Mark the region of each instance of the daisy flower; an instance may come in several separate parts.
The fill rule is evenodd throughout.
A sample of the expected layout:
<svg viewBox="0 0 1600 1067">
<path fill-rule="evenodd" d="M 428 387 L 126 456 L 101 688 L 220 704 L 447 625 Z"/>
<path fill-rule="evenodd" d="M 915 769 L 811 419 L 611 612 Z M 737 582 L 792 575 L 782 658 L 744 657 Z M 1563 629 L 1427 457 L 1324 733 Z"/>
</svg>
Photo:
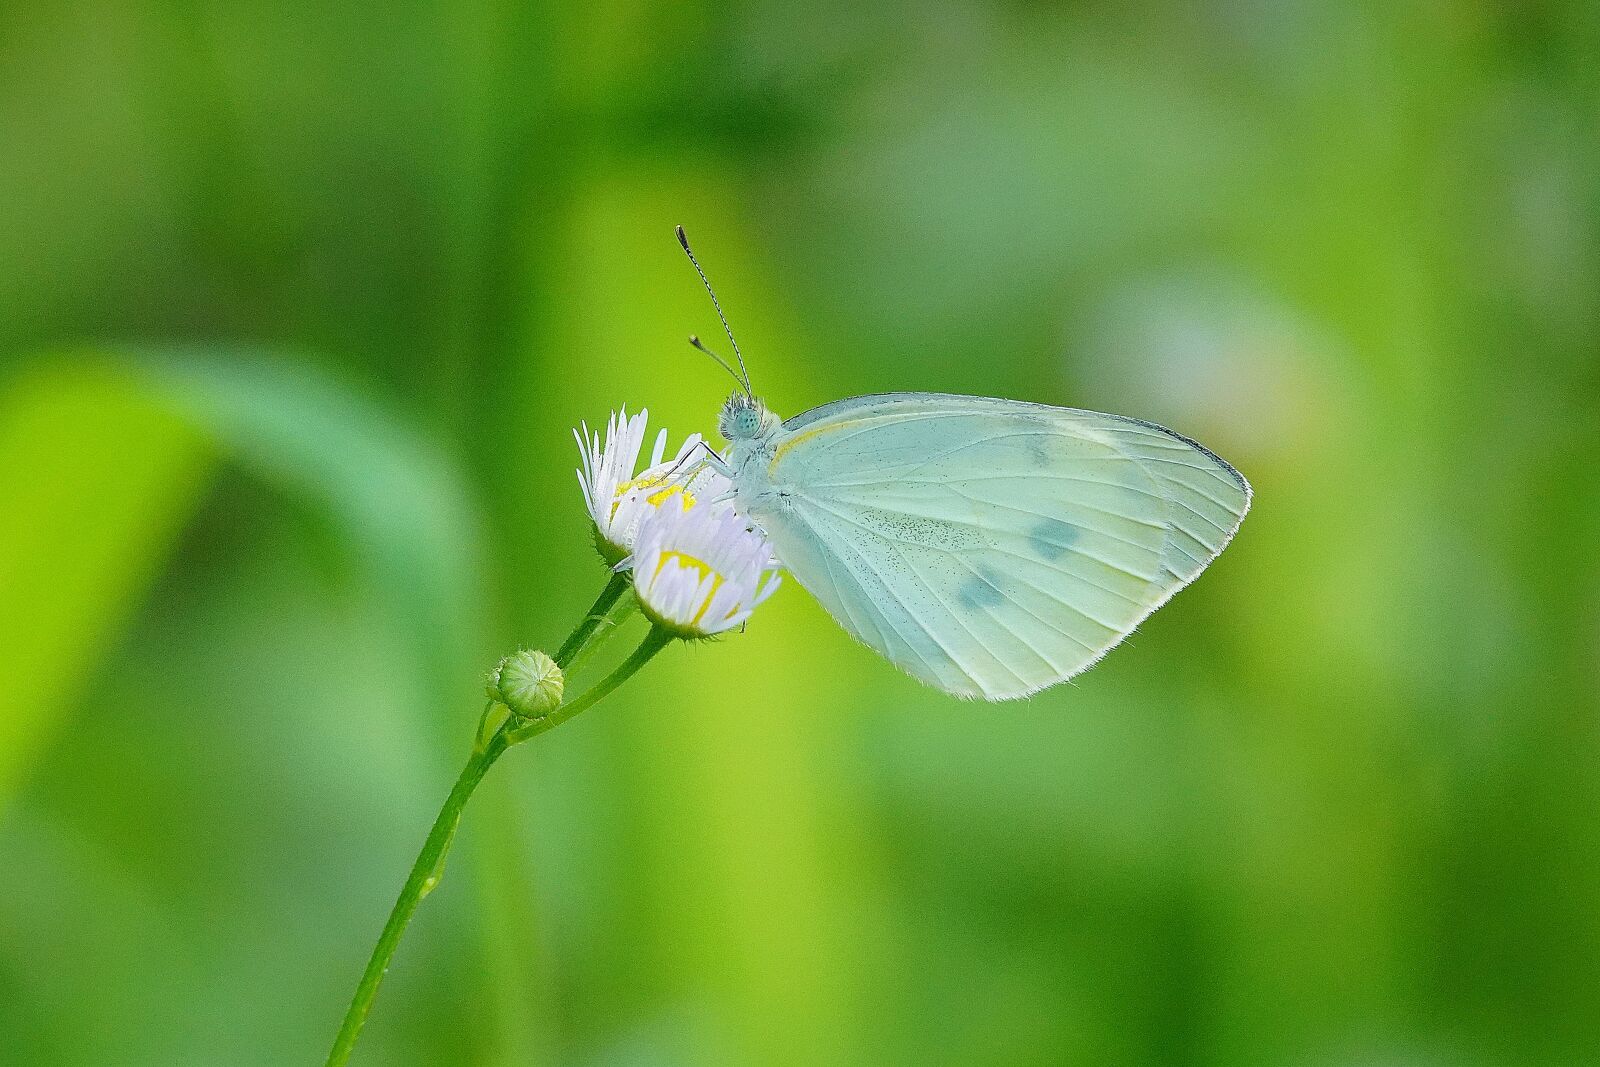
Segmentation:
<svg viewBox="0 0 1600 1067">
<path fill-rule="evenodd" d="M 597 548 L 608 563 L 617 564 L 631 552 L 642 520 L 669 500 L 681 500 L 686 508 L 727 493 L 731 487 L 726 478 L 706 466 L 687 479 L 673 476 L 680 466 L 687 468 L 691 454 L 703 444 L 700 434 L 690 435 L 671 459 L 665 459 L 667 430 L 660 430 L 655 440 L 649 463 L 644 471 L 635 471 L 646 435 L 647 409 L 629 417 L 625 408 L 609 418 L 603 443 L 599 432 L 591 433 L 586 423 L 574 433 L 579 445 L 582 465 L 577 474 L 588 511 L 594 523 Z"/>
<path fill-rule="evenodd" d="M 693 507 L 675 498 L 649 513 L 640 525 L 633 556 L 618 567 L 633 567 L 634 587 L 642 611 L 657 626 L 680 638 L 706 638 L 741 625 L 779 586 L 777 566 L 765 537 L 728 507 Z"/>
</svg>

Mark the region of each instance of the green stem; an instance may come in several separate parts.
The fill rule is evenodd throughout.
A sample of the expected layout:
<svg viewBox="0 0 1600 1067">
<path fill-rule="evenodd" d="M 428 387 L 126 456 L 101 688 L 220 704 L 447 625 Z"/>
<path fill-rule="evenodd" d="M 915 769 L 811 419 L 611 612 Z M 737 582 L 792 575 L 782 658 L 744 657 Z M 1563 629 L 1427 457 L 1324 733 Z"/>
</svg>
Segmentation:
<svg viewBox="0 0 1600 1067">
<path fill-rule="evenodd" d="M 327 1067 L 342 1067 L 347 1063 L 383 979 L 409 921 L 423 897 L 436 885 L 466 803 L 491 766 L 508 748 L 543 733 L 587 710 L 624 683 L 672 640 L 672 635 L 654 626 L 634 652 L 608 676 L 580 696 L 544 718 L 530 722 L 507 719 L 486 742 L 476 748 L 443 805 L 414 864 L 376 944 L 326 1062 Z M 563 647 L 571 657 L 595 635 L 596 626 L 581 626 Z M 603 618 L 621 592 L 613 593 L 609 584 L 590 618 Z"/>
<path fill-rule="evenodd" d="M 630 586 L 631 578 L 630 574 L 614 572 L 587 615 L 575 628 L 553 657 L 558 666 L 565 670 L 595 635 L 617 602 Z"/>
<path fill-rule="evenodd" d="M 620 626 L 638 606 L 637 597 L 630 589 L 613 605 L 588 638 L 573 654 L 569 660 L 561 665 L 568 679 L 574 677 L 595 652 Z"/>
<path fill-rule="evenodd" d="M 445 801 L 413 866 L 375 946 L 326 1062 L 329 1067 L 346 1064 L 402 935 L 422 898 L 436 885 L 463 810 L 469 798 L 488 770 L 509 745 L 503 728 L 481 751 L 474 752 Z"/>
</svg>

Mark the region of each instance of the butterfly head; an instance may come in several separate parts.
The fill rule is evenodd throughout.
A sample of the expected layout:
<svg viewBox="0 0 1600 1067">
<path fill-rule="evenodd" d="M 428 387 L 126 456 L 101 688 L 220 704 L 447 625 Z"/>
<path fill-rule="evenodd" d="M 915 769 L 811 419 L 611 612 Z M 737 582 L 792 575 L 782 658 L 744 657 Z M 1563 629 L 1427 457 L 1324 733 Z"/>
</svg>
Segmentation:
<svg viewBox="0 0 1600 1067">
<path fill-rule="evenodd" d="M 719 430 L 723 437 L 730 442 L 751 441 L 767 437 L 776 430 L 781 420 L 758 399 L 743 393 L 734 393 L 726 400 L 719 417 Z"/>
</svg>

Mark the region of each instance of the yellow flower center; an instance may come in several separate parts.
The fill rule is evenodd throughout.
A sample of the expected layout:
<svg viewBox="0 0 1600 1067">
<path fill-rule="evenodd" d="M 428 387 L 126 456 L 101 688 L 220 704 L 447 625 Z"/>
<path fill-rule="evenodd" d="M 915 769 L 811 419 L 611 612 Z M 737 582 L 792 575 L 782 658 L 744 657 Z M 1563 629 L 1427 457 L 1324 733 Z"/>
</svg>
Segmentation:
<svg viewBox="0 0 1600 1067">
<path fill-rule="evenodd" d="M 659 475 L 650 475 L 621 485 L 616 492 L 611 507 L 611 516 L 613 520 L 624 498 L 634 492 L 662 484 L 662 488 L 646 497 L 646 503 L 658 508 L 675 495 L 680 495 L 686 508 L 695 506 L 695 497 L 681 483 L 675 482 L 663 485 L 663 478 Z"/>
</svg>

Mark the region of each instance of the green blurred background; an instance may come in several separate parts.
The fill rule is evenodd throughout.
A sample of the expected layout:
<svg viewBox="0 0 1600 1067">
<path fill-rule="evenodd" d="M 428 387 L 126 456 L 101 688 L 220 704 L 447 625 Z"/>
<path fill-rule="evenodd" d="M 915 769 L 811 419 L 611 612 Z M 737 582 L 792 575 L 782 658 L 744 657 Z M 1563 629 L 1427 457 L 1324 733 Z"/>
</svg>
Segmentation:
<svg viewBox="0 0 1600 1067">
<path fill-rule="evenodd" d="M 717 325 L 670 229 L 687 226 L 740 332 L 758 388 L 783 415 L 847 395 L 903 388 L 1001 395 L 1150 417 L 1204 440 L 1255 481 L 1256 508 L 1221 561 L 1090 674 L 1021 705 L 973 706 L 924 690 L 848 639 L 793 582 L 735 638 L 672 652 L 603 708 L 505 759 L 475 800 L 447 878 L 412 927 L 356 1058 L 363 1064 L 719 1067 L 723 1065 L 1571 1065 L 1600 1063 L 1600 8 L 1589 2 L 848 3 L 318 4 L 296 0 L 12 0 L 0 12 L 0 1063 L 272 1066 L 320 1062 L 384 914 L 469 743 L 485 667 L 518 644 L 554 646 L 601 586 L 575 483 L 571 426 L 628 402 L 680 434 L 708 430 L 729 382 L 682 339 Z"/>
</svg>

